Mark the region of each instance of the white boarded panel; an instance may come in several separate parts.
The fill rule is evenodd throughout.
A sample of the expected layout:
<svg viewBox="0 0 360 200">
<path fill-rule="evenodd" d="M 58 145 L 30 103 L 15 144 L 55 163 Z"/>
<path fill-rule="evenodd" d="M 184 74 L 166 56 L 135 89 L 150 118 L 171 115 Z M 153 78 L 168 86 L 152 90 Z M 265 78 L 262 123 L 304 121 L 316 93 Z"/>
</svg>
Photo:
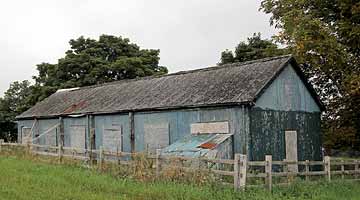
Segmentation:
<svg viewBox="0 0 360 200">
<path fill-rule="evenodd" d="M 31 143 L 32 138 L 31 129 L 32 128 L 24 127 L 22 129 L 22 144 L 26 144 Z"/>
<path fill-rule="evenodd" d="M 82 149 L 85 149 L 85 133 L 86 129 L 85 126 L 71 126 L 70 129 L 70 147 Z"/>
<path fill-rule="evenodd" d="M 103 127 L 103 140 L 102 138 L 103 146 L 104 150 L 113 152 L 122 151 L 122 130 L 121 126 L 114 126 L 110 127 Z"/>
<path fill-rule="evenodd" d="M 144 140 L 145 150 L 147 147 L 149 151 L 154 152 L 156 149 L 163 148 L 169 145 L 169 124 L 167 123 L 160 123 L 156 124 L 144 124 Z"/>
<path fill-rule="evenodd" d="M 205 123 L 197 123 L 191 124 L 191 134 L 201 134 L 218 133 L 229 133 L 229 126 L 228 122 L 207 122 Z"/>
<path fill-rule="evenodd" d="M 50 131 L 44 135 L 45 139 L 45 145 L 56 146 L 57 129 L 52 127 L 49 127 L 54 129 Z M 46 131 L 43 132 L 45 132 L 49 130 L 48 128 Z"/>
<path fill-rule="evenodd" d="M 286 152 L 286 160 L 293 161 L 298 161 L 297 146 L 297 132 L 295 131 L 285 131 Z M 298 165 L 294 164 L 289 164 L 288 166 L 288 170 L 291 172 L 298 172 Z"/>
</svg>

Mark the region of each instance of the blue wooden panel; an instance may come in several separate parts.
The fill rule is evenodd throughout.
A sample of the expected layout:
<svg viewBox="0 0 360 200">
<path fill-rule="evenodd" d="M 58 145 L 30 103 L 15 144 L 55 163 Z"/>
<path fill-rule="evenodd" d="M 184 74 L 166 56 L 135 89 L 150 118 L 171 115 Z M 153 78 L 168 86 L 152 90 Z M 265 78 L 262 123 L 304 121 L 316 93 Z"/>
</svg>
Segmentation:
<svg viewBox="0 0 360 200">
<path fill-rule="evenodd" d="M 319 107 L 304 84 L 291 65 L 288 65 L 266 90 L 260 97 L 256 102 L 255 108 L 256 107 L 264 109 L 269 109 L 281 111 L 294 111 L 317 112 L 321 112 Z"/>
<path fill-rule="evenodd" d="M 229 121 L 230 129 L 230 133 L 234 134 L 234 148 L 236 153 L 241 153 L 247 150 L 246 140 L 246 136 L 249 131 L 249 118 L 247 114 L 247 108 L 235 107 L 237 108 L 208 108 L 189 110 L 182 110 L 158 112 L 142 113 L 135 113 L 134 117 L 135 123 L 135 147 L 136 151 L 144 151 L 146 147 L 144 145 L 144 124 L 148 123 L 150 124 L 165 123 L 169 123 L 170 144 L 190 134 L 190 127 L 191 123 L 204 122 Z"/>
<path fill-rule="evenodd" d="M 34 120 L 21 120 L 17 122 L 18 134 L 18 142 L 22 142 L 21 141 L 22 128 L 25 127 L 31 128 L 33 126 Z"/>
<path fill-rule="evenodd" d="M 249 132 L 249 123 L 248 108 L 240 107 L 235 107 L 231 108 L 213 108 L 191 109 L 170 111 L 154 112 L 143 112 L 134 114 L 135 130 L 135 151 L 145 151 L 144 140 L 144 124 L 158 124 L 169 123 L 169 136 L 170 144 L 190 134 L 190 127 L 192 123 L 203 122 L 209 122 L 228 121 L 230 133 L 234 134 L 234 151 L 237 153 L 244 153 L 248 151 L 247 139 Z M 95 136 L 95 143 L 97 150 L 101 144 L 102 146 L 102 136 L 104 127 L 108 128 L 115 124 L 116 125 L 121 125 L 123 136 L 123 151 L 127 152 L 131 151 L 129 116 L 126 112 L 125 114 L 99 115 L 94 116 Z M 69 147 L 70 145 L 70 128 L 73 126 L 86 126 L 86 146 L 89 147 L 89 132 L 90 121 L 87 116 L 75 118 L 69 117 L 64 117 L 64 146 Z M 39 125 L 40 131 L 43 131 L 59 122 L 58 118 L 50 120 L 39 120 Z M 31 120 L 25 120 L 23 121 L 19 121 L 19 132 L 21 126 L 31 126 L 33 121 Z"/>
<path fill-rule="evenodd" d="M 87 127 L 88 123 L 87 117 L 77 117 L 79 118 L 71 117 L 65 117 L 63 121 L 64 121 L 64 146 L 66 147 L 70 147 L 70 128 L 73 126 L 83 126 Z M 85 132 L 86 138 L 86 144 L 85 146 L 87 147 L 89 143 L 89 132 L 87 128 L 86 129 L 86 134 Z"/>
<path fill-rule="evenodd" d="M 36 133 L 40 135 L 47 131 L 49 129 L 53 127 L 57 124 L 59 123 L 59 119 L 40 119 L 39 121 L 38 119 L 38 124 L 36 129 Z M 41 136 L 36 142 L 37 142 L 37 144 L 45 145 L 45 136 Z M 57 133 L 59 133 L 59 126 L 57 129 Z"/>
<path fill-rule="evenodd" d="M 127 114 L 118 114 L 114 115 L 102 115 L 96 116 L 94 117 L 95 123 L 95 143 L 97 150 L 102 144 L 103 132 L 103 128 L 109 128 L 113 126 L 114 125 L 120 125 L 122 128 L 122 132 L 123 136 L 122 140 L 123 146 L 123 151 L 127 152 L 131 152 L 130 139 L 130 137 L 129 118 Z"/>
</svg>

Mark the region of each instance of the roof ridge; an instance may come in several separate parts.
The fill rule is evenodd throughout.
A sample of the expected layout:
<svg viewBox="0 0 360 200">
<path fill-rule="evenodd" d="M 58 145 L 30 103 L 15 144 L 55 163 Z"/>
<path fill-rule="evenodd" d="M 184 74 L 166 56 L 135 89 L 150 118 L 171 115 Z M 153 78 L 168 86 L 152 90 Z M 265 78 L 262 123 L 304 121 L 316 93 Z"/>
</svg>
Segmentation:
<svg viewBox="0 0 360 200">
<path fill-rule="evenodd" d="M 235 67 L 239 67 L 256 63 L 265 62 L 285 58 L 290 58 L 292 57 L 291 53 L 286 55 L 278 56 L 259 59 L 248 61 L 242 62 L 238 62 L 221 65 L 212 66 L 208 67 L 190 70 L 180 71 L 168 74 L 160 75 L 155 75 L 130 79 L 126 79 L 113 81 L 104 83 L 86 86 L 79 87 L 75 88 L 63 88 L 58 90 L 57 92 L 59 92 L 59 90 L 64 90 L 64 92 L 70 92 L 85 89 L 100 87 L 111 85 L 116 85 L 118 84 L 131 82 L 143 80 L 147 80 L 165 77 L 172 76 L 182 75 L 187 74 L 201 72 L 216 70 L 226 68 Z"/>
</svg>

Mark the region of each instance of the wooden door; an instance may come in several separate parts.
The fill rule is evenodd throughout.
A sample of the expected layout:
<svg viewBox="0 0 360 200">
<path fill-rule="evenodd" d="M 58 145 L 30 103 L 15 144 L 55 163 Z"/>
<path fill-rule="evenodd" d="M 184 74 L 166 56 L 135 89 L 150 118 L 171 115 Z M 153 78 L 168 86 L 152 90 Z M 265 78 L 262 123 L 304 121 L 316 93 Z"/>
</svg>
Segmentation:
<svg viewBox="0 0 360 200">
<path fill-rule="evenodd" d="M 286 151 L 286 160 L 291 161 L 298 161 L 298 157 L 297 138 L 297 131 L 285 131 L 285 135 Z M 288 170 L 291 172 L 298 172 L 298 165 L 294 164 L 290 164 L 289 166 L 288 164 Z"/>
</svg>

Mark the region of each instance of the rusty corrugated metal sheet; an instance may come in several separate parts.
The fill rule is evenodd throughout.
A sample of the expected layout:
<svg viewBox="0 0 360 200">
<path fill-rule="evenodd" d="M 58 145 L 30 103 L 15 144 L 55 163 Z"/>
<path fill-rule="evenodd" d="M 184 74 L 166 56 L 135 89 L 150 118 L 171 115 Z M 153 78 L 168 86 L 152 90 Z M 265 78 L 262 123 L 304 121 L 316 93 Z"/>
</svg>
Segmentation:
<svg viewBox="0 0 360 200">
<path fill-rule="evenodd" d="M 209 155 L 214 156 L 210 153 L 226 141 L 228 140 L 232 140 L 232 134 L 202 134 L 200 135 L 191 135 L 182 139 L 163 149 L 162 152 L 165 155 L 177 156 L 194 157 L 201 157 Z M 232 142 L 228 142 L 230 143 L 226 145 L 228 145 L 232 144 Z"/>
</svg>

